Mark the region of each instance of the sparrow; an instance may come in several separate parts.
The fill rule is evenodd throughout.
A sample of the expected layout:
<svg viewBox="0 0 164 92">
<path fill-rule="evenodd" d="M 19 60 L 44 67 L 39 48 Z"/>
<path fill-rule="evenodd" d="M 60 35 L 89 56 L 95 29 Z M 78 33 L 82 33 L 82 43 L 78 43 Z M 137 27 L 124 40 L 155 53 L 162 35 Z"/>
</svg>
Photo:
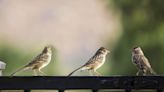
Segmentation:
<svg viewBox="0 0 164 92">
<path fill-rule="evenodd" d="M 142 47 L 136 47 L 132 49 L 132 61 L 134 65 L 138 68 L 138 72 L 136 73 L 137 77 L 140 73 L 141 71 L 142 75 L 146 76 L 144 75 L 147 75 L 149 73 L 153 75 L 155 75 L 156 74 L 152 68 L 149 62 L 149 61 L 145 56 L 141 48 Z"/>
<path fill-rule="evenodd" d="M 16 74 L 18 72 L 28 70 L 33 70 L 34 71 L 34 75 L 36 76 L 38 71 L 40 73 L 42 73 L 40 74 L 47 75 L 45 73 L 41 71 L 41 69 L 48 65 L 50 63 L 52 55 L 52 50 L 51 46 L 45 46 L 42 52 L 37 56 L 30 62 L 24 66 L 13 73 L 10 75 L 12 76 Z"/>
<path fill-rule="evenodd" d="M 100 47 L 97 51 L 94 56 L 89 59 L 88 62 L 87 62 L 83 65 L 80 67 L 76 69 L 67 76 L 70 76 L 75 72 L 79 70 L 83 71 L 84 70 L 92 71 L 98 76 L 102 75 L 96 71 L 96 70 L 102 66 L 105 62 L 106 58 L 106 56 L 109 52 L 110 51 L 103 47 Z"/>
</svg>

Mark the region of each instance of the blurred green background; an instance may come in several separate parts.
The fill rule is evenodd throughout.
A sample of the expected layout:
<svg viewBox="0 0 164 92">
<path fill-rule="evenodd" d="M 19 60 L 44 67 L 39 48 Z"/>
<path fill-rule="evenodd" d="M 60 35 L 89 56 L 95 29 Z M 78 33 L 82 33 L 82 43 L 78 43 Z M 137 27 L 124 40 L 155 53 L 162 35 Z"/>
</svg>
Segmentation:
<svg viewBox="0 0 164 92">
<path fill-rule="evenodd" d="M 159 75 L 163 75 L 164 71 L 163 70 L 164 60 L 163 56 L 164 52 L 164 9 L 163 0 L 104 0 L 76 1 L 72 0 L 63 2 L 65 1 L 56 0 L 52 1 L 48 0 L 44 2 L 45 1 L 35 1 L 17 2 L 0 0 L 1 7 L 0 8 L 0 37 L 0 60 L 8 64 L 4 71 L 4 75 L 7 76 L 34 58 L 38 54 L 40 53 L 43 48 L 45 44 L 50 44 L 54 45 L 53 58 L 51 64 L 42 70 L 50 76 L 66 75 L 74 69 L 85 63 L 95 52 L 100 46 L 104 46 L 111 50 L 111 54 L 108 55 L 106 64 L 97 71 L 101 72 L 104 76 L 127 75 L 134 75 L 137 71 L 136 67 L 131 63 L 131 49 L 136 46 L 140 46 L 149 60 L 153 68 Z M 29 71 L 17 74 L 22 75 L 31 76 L 33 72 Z M 44 11 L 42 12 L 37 12 L 36 14 L 32 14 L 37 11 Z M 79 76 L 82 74 L 80 72 L 79 74 L 75 74 Z M 85 75 L 89 75 L 86 72 Z M 15 11 L 17 14 L 14 13 L 14 9 Z"/>
</svg>

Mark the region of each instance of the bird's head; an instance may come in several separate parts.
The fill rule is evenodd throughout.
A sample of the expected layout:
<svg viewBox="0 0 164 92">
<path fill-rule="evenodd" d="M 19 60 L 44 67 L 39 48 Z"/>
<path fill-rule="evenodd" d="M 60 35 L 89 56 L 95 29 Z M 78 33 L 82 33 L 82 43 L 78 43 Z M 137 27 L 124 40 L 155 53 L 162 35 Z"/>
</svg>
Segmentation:
<svg viewBox="0 0 164 92">
<path fill-rule="evenodd" d="M 132 53 L 135 54 L 142 54 L 143 55 L 144 54 L 141 48 L 142 47 L 135 47 L 132 49 Z"/>
<path fill-rule="evenodd" d="M 48 45 L 44 47 L 43 53 L 52 53 L 52 46 Z"/>
<path fill-rule="evenodd" d="M 100 47 L 96 53 L 99 54 L 97 53 L 101 54 L 99 53 L 106 55 L 111 52 L 107 49 L 103 47 Z"/>
</svg>

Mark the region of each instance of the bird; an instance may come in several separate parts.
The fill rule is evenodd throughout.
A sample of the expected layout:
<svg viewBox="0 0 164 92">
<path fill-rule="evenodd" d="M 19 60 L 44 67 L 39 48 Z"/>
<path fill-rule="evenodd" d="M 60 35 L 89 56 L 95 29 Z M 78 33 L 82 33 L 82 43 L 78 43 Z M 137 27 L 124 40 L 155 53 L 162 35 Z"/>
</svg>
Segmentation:
<svg viewBox="0 0 164 92">
<path fill-rule="evenodd" d="M 84 71 L 82 70 L 87 70 L 91 72 L 92 71 L 98 76 L 102 75 L 96 71 L 96 70 L 102 66 L 105 62 L 106 58 L 106 56 L 110 51 L 103 47 L 100 47 L 94 55 L 95 56 L 93 56 L 88 60 L 89 61 L 85 63 L 85 64 L 71 72 L 68 76 L 70 76 L 74 73 L 79 70 Z"/>
<path fill-rule="evenodd" d="M 41 69 L 48 65 L 50 63 L 52 55 L 52 47 L 48 45 L 49 46 L 45 46 L 41 53 L 37 56 L 30 62 L 24 66 L 13 73 L 10 75 L 12 76 L 16 74 L 18 72 L 28 70 L 33 70 L 34 74 L 34 76 L 37 76 L 37 72 L 41 73 L 43 75 L 47 75 L 45 73 L 41 71 Z"/>
<path fill-rule="evenodd" d="M 152 68 L 149 62 L 149 61 L 144 54 L 141 48 L 142 47 L 134 47 L 132 50 L 132 61 L 134 65 L 138 68 L 138 72 L 136 73 L 137 77 L 141 72 L 143 76 L 149 75 L 147 74 L 149 73 L 153 75 L 156 75 L 156 73 Z"/>
</svg>

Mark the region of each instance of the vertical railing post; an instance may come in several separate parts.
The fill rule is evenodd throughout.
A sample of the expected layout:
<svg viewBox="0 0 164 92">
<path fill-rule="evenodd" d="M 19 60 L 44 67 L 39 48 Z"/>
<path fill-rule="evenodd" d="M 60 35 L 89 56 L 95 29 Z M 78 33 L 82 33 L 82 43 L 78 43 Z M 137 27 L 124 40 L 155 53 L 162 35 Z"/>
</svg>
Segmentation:
<svg viewBox="0 0 164 92">
<path fill-rule="evenodd" d="M 24 92 L 30 92 L 32 90 L 26 89 L 25 88 Z"/>
<path fill-rule="evenodd" d="M 96 89 L 92 89 L 92 92 L 98 92 L 100 90 Z"/>
<path fill-rule="evenodd" d="M 132 92 L 132 90 L 130 89 L 125 89 L 125 92 Z"/>
<path fill-rule="evenodd" d="M 0 62 L 0 76 L 4 75 L 3 74 L 3 70 L 5 69 L 6 65 L 7 64 L 1 61 Z"/>
<path fill-rule="evenodd" d="M 59 89 L 58 92 L 64 92 L 64 90 L 63 89 Z"/>
<path fill-rule="evenodd" d="M 163 92 L 163 90 L 161 89 L 157 89 L 157 92 Z"/>
</svg>

